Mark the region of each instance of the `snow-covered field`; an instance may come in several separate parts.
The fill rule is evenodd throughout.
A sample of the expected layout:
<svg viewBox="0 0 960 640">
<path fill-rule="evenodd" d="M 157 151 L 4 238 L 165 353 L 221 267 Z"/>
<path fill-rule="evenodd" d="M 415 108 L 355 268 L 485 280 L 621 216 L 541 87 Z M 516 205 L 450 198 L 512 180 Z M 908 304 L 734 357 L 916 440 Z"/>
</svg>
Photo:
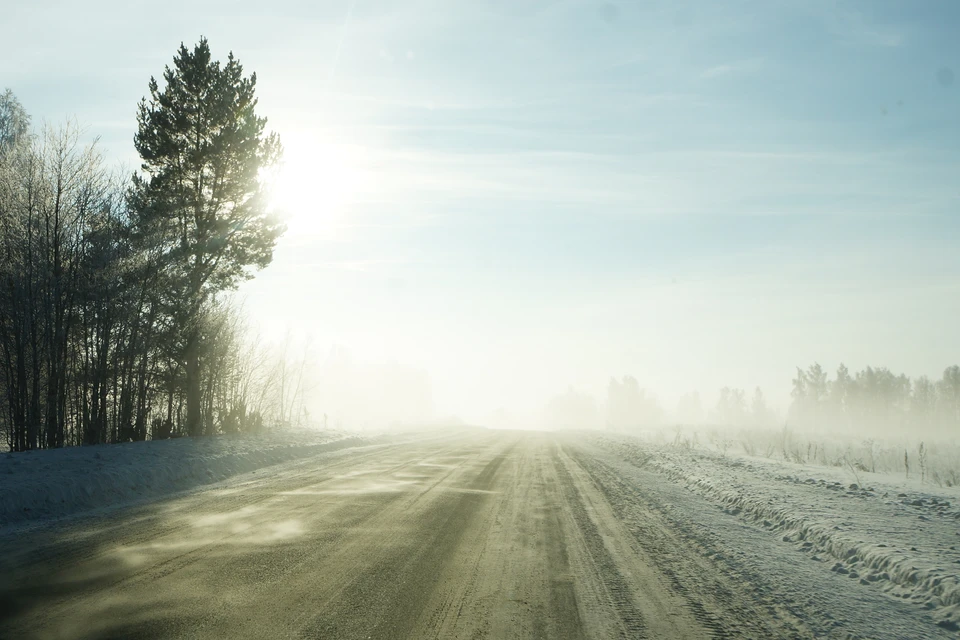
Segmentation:
<svg viewBox="0 0 960 640">
<path fill-rule="evenodd" d="M 831 571 L 850 580 L 859 589 L 878 589 L 890 596 L 925 609 L 943 630 L 957 631 L 960 614 L 960 487 L 941 488 L 892 475 L 756 458 L 653 443 L 630 437 L 604 434 L 590 438 L 594 445 L 635 466 L 654 471 L 678 486 L 706 498 L 718 510 L 692 515 L 709 530 L 719 530 L 730 517 L 768 531 L 782 547 L 789 546 L 795 551 L 795 568 L 774 565 L 773 558 L 750 559 L 758 565 L 767 560 L 770 571 L 787 572 L 786 580 L 799 579 L 804 571 Z"/>
<path fill-rule="evenodd" d="M 190 438 L 0 454 L 0 528 L 27 521 L 58 517 L 153 498 L 223 480 L 235 475 L 327 451 L 365 444 L 365 439 L 340 431 L 290 430 L 255 435 Z"/>
</svg>

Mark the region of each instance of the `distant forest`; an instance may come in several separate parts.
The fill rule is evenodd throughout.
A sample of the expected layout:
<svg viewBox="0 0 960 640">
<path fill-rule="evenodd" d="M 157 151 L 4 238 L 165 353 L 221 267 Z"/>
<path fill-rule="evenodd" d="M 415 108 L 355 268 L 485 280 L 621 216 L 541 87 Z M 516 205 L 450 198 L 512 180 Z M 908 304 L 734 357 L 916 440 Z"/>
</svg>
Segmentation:
<svg viewBox="0 0 960 640">
<path fill-rule="evenodd" d="M 256 113 L 256 74 L 247 75 L 231 53 L 225 64 L 212 59 L 206 39 L 190 50 L 182 45 L 160 80 L 149 79 L 147 95 L 136 108 L 137 131 L 133 142 L 143 164 L 131 178 L 109 170 L 95 145 L 81 145 L 81 131 L 74 125 L 33 129 L 29 115 L 9 88 L 0 98 L 0 435 L 11 451 L 259 430 L 267 422 L 290 422 L 297 385 L 296 367 L 281 359 L 269 364 L 263 349 L 246 340 L 242 320 L 225 293 L 271 262 L 273 247 L 285 228 L 269 214 L 263 174 L 280 160 L 279 137 L 265 132 L 266 120 Z"/>
<path fill-rule="evenodd" d="M 960 366 L 954 365 L 947 367 L 938 381 L 925 376 L 912 379 L 904 374 L 895 374 L 885 367 L 867 367 L 853 375 L 842 363 L 832 380 L 818 363 L 805 369 L 798 368 L 793 382 L 792 401 L 789 416 L 791 422 L 802 427 L 814 426 L 825 429 L 880 435 L 939 432 L 943 435 L 960 435 Z"/>
<path fill-rule="evenodd" d="M 805 368 L 797 368 L 792 380 L 791 403 L 785 416 L 770 407 L 762 390 L 758 386 L 749 395 L 744 389 L 725 387 L 719 390 L 719 397 L 714 407 L 704 407 L 699 392 L 688 393 L 681 397 L 675 412 L 666 412 L 656 396 L 641 388 L 636 378 L 629 376 L 610 380 L 604 404 L 599 407 L 592 397 L 570 389 L 552 400 L 546 407 L 544 424 L 569 429 L 605 427 L 609 429 L 627 431 L 638 428 L 671 424 L 706 425 L 752 428 L 775 428 L 786 427 L 828 432 L 838 435 L 896 436 L 912 434 L 955 436 L 960 433 L 960 365 L 948 366 L 938 380 L 923 376 L 912 379 L 904 374 L 895 374 L 885 367 L 867 367 L 853 374 L 842 363 L 833 378 L 818 363 Z"/>
</svg>

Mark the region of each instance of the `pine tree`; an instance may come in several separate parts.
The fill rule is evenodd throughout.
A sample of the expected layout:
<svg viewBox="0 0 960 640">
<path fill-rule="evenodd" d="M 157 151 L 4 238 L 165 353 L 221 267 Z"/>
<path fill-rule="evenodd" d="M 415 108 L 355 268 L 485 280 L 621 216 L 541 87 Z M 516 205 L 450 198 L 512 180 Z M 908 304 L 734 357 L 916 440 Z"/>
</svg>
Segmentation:
<svg viewBox="0 0 960 640">
<path fill-rule="evenodd" d="M 190 51 L 182 43 L 172 66 L 165 69 L 163 90 L 152 77 L 149 84 L 150 97 L 140 101 L 135 146 L 142 159 L 142 175 L 135 175 L 130 197 L 137 217 L 137 232 L 161 246 L 157 268 L 165 272 L 172 325 L 177 327 L 186 375 L 187 431 L 191 436 L 203 434 L 201 391 L 202 317 L 206 304 L 217 291 L 233 288 L 252 275 L 250 269 L 267 267 L 284 226 L 268 214 L 266 190 L 260 175 L 280 160 L 281 146 L 277 134 L 264 134 L 266 119 L 256 115 L 256 73 L 244 78 L 242 66 L 231 52 L 225 65 L 213 60 L 205 37 Z"/>
</svg>

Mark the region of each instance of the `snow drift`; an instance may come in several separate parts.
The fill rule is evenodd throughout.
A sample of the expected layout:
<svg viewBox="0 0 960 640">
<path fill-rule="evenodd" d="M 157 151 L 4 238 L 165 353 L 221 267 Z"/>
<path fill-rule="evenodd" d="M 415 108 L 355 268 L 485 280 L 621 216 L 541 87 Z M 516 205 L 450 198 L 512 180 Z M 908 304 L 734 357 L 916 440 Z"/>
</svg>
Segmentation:
<svg viewBox="0 0 960 640">
<path fill-rule="evenodd" d="M 960 631 L 960 510 L 955 506 L 960 495 L 957 488 L 937 488 L 883 474 L 860 473 L 858 478 L 841 469 L 721 454 L 697 449 L 649 444 L 633 438 L 612 435 L 595 437 L 594 442 L 626 461 L 654 471 L 716 503 L 723 512 L 765 528 L 832 571 L 929 609 L 944 629 Z"/>
</svg>

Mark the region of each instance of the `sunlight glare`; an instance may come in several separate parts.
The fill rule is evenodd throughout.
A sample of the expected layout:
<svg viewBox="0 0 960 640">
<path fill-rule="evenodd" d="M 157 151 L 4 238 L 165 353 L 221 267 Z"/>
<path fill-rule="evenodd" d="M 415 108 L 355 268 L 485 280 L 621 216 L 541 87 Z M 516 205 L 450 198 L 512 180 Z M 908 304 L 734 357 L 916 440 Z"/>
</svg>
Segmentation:
<svg viewBox="0 0 960 640">
<path fill-rule="evenodd" d="M 285 140 L 284 159 L 270 185 L 272 207 L 288 225 L 288 235 L 329 236 L 346 213 L 361 184 L 361 176 L 358 166 L 359 153 L 351 147 L 321 142 L 308 136 L 299 136 L 290 141 Z"/>
</svg>

